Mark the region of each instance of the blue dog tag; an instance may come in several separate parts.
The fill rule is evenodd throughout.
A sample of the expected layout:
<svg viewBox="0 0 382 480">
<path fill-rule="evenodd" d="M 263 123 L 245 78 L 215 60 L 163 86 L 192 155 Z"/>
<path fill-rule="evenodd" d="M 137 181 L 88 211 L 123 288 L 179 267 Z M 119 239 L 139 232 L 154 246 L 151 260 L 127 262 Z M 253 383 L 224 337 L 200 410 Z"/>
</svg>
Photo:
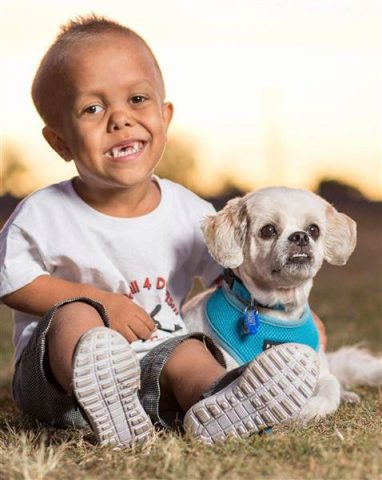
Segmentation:
<svg viewBox="0 0 382 480">
<path fill-rule="evenodd" d="M 244 322 L 243 329 L 244 333 L 251 335 L 255 335 L 257 333 L 259 326 L 259 313 L 257 309 L 252 306 L 245 308 L 244 315 Z"/>
</svg>

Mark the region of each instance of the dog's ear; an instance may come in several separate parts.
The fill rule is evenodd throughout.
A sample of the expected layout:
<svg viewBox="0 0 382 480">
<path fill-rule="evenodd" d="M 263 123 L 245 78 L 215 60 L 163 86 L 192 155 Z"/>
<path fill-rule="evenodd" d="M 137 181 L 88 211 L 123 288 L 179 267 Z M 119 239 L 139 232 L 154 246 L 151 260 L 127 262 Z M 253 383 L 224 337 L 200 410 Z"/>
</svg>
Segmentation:
<svg viewBox="0 0 382 480">
<path fill-rule="evenodd" d="M 354 250 L 356 243 L 356 223 L 351 218 L 344 214 L 338 212 L 335 208 L 328 204 L 326 211 L 327 219 L 327 230 L 324 241 L 324 256 L 325 260 L 334 265 L 344 265 Z"/>
<path fill-rule="evenodd" d="M 243 198 L 236 198 L 229 201 L 223 209 L 215 215 L 208 216 L 202 223 L 202 228 L 208 249 L 213 258 L 221 265 L 226 268 L 235 268 L 242 264 L 243 260 L 242 248 L 245 240 L 248 226 L 248 217 L 245 202 Z"/>
</svg>

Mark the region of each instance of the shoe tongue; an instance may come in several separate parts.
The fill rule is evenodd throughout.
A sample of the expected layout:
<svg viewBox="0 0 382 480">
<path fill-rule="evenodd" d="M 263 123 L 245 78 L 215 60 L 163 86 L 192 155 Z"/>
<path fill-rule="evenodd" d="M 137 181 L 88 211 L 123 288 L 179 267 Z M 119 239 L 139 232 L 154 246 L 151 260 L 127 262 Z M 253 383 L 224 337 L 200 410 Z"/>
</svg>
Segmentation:
<svg viewBox="0 0 382 480">
<path fill-rule="evenodd" d="M 223 389 L 239 377 L 244 371 L 247 367 L 248 363 L 231 370 L 227 372 L 221 377 L 218 379 L 201 395 L 200 400 L 207 398 L 217 393 Z"/>
</svg>

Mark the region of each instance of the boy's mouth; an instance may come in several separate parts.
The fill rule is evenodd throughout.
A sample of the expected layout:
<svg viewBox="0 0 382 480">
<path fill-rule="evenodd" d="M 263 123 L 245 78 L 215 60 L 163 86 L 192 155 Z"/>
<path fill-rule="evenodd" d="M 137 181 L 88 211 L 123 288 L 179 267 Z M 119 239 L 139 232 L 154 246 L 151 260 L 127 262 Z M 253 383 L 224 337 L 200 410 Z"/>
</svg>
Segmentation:
<svg viewBox="0 0 382 480">
<path fill-rule="evenodd" d="M 106 156 L 113 159 L 116 159 L 133 155 L 139 153 L 144 148 L 145 142 L 138 140 L 136 141 L 132 141 L 121 143 L 113 147 L 105 153 Z"/>
</svg>

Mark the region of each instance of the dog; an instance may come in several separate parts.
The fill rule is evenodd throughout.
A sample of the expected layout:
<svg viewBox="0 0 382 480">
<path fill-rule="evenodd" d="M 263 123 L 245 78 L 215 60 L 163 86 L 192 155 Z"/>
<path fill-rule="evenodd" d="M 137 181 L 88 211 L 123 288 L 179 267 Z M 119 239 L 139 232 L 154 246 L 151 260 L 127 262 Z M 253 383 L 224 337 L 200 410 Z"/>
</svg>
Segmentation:
<svg viewBox="0 0 382 480">
<path fill-rule="evenodd" d="M 382 385 L 382 360 L 356 347 L 347 347 L 331 354 L 326 354 L 321 344 L 318 331 L 308 304 L 308 299 L 313 283 L 313 279 L 321 267 L 324 260 L 333 265 L 345 265 L 356 245 L 356 223 L 348 216 L 340 212 L 319 196 L 309 191 L 284 187 L 267 187 L 229 201 L 223 210 L 202 220 L 202 229 L 210 254 L 225 269 L 224 280 L 219 288 L 206 291 L 190 300 L 183 309 L 184 320 L 189 331 L 201 331 L 212 337 L 222 349 L 229 370 L 254 358 L 262 351 L 277 343 L 294 342 L 308 344 L 318 352 L 320 363 L 320 374 L 315 393 L 304 406 L 299 416 L 300 422 L 321 418 L 336 411 L 341 400 L 359 401 L 358 395 L 343 388 L 352 385 Z"/>
</svg>

